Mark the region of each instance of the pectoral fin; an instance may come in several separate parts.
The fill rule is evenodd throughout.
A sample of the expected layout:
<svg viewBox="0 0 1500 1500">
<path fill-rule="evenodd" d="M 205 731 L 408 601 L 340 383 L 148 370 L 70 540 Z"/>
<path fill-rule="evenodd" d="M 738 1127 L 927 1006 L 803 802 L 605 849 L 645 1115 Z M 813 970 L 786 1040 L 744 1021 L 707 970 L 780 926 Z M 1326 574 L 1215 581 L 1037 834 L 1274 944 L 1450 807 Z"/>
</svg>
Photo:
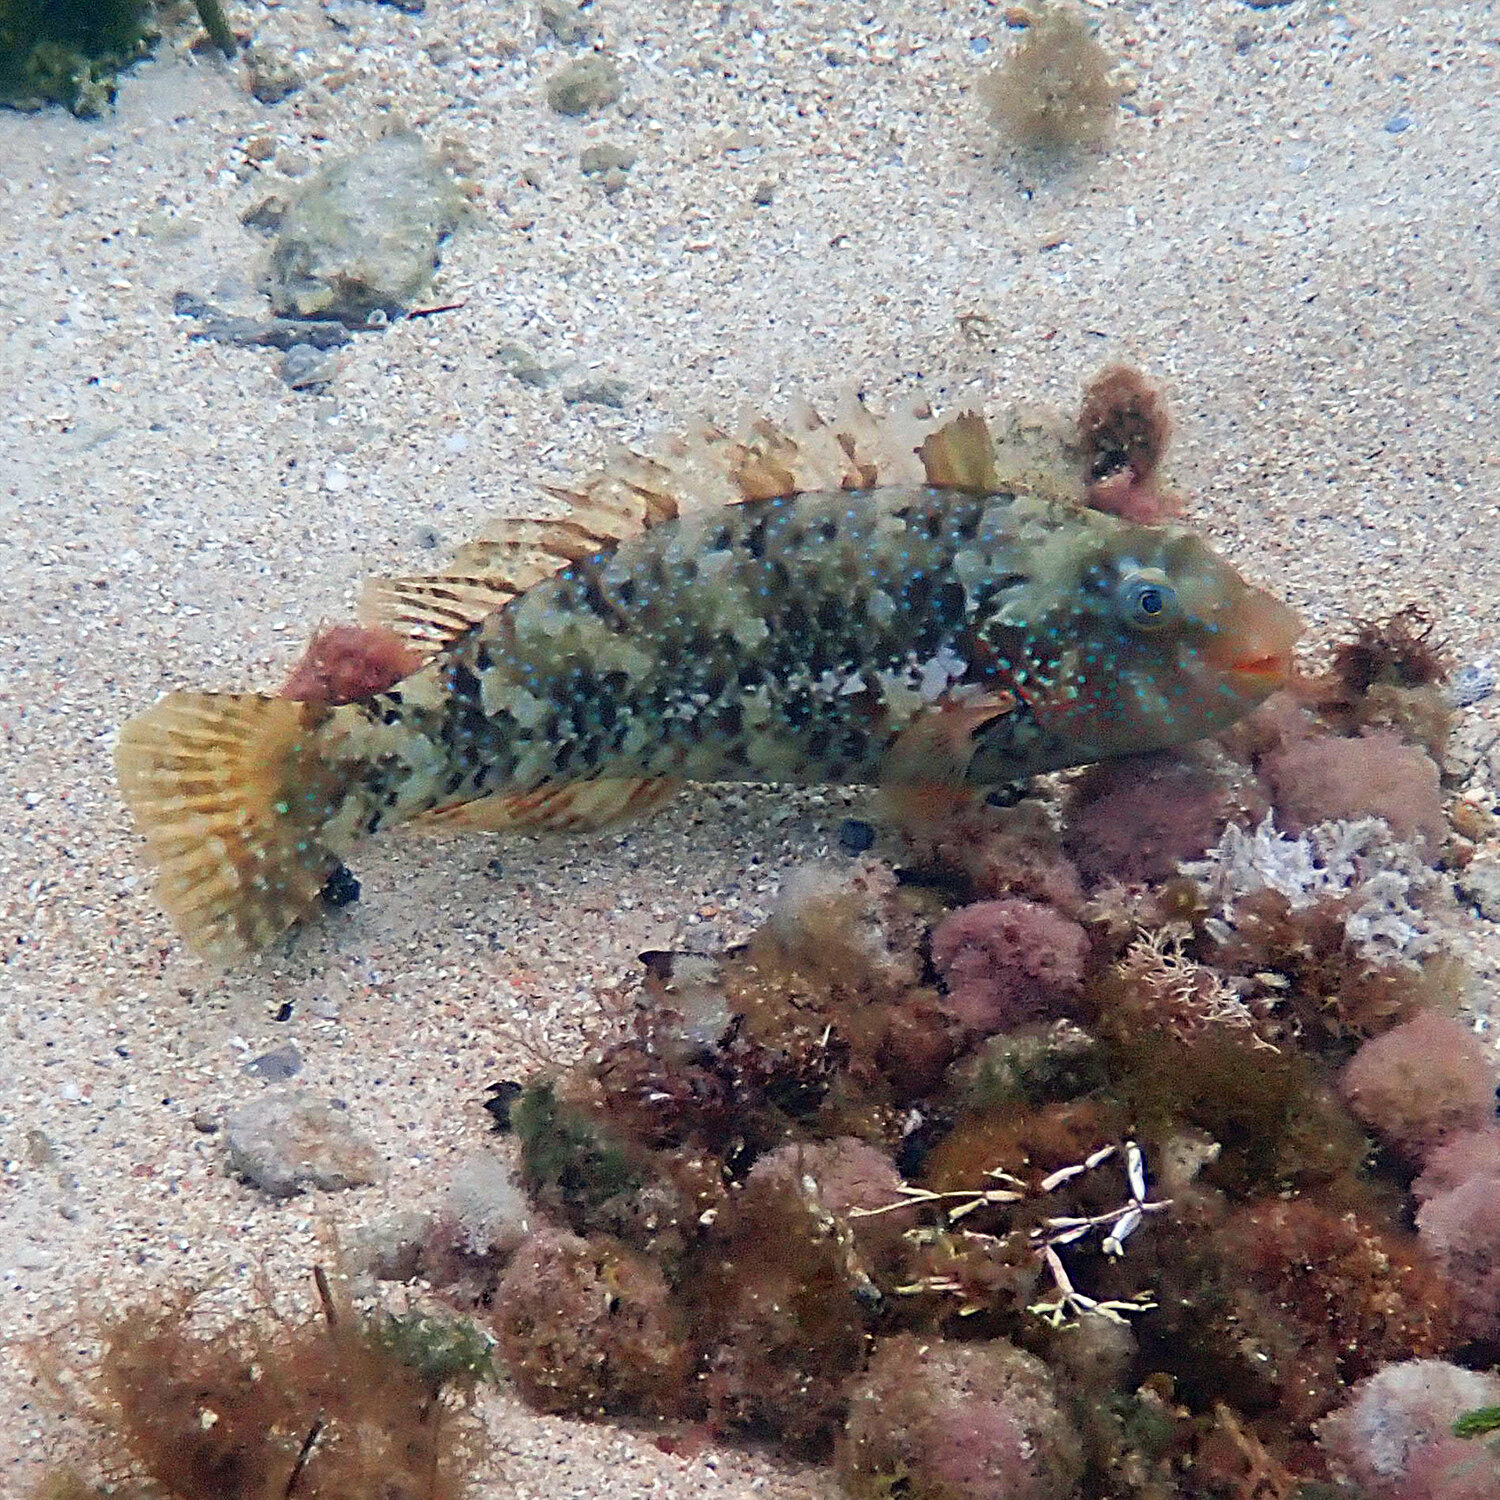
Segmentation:
<svg viewBox="0 0 1500 1500">
<path fill-rule="evenodd" d="M 1017 709 L 1019 699 L 1003 690 L 968 698 L 944 697 L 916 716 L 891 745 L 881 770 L 880 789 L 893 818 L 904 824 L 923 824 L 960 810 L 982 794 L 967 784 L 967 771 L 976 751 L 976 737 L 987 725 Z"/>
</svg>

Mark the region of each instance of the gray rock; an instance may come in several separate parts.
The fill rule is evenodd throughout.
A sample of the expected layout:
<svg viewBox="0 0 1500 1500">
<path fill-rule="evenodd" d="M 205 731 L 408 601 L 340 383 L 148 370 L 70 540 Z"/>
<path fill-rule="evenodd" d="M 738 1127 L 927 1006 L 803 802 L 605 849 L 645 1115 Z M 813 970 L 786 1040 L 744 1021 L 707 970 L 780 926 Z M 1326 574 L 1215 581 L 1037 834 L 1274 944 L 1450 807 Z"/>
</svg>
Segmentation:
<svg viewBox="0 0 1500 1500">
<path fill-rule="evenodd" d="M 439 1210 L 439 1218 L 454 1228 L 461 1248 L 472 1255 L 508 1257 L 532 1229 L 531 1216 L 526 1199 L 506 1161 L 491 1152 L 474 1152 L 461 1160 Z"/>
<path fill-rule="evenodd" d="M 618 68 L 613 59 L 603 52 L 591 52 L 571 61 L 550 78 L 545 88 L 549 105 L 558 113 L 568 116 L 579 116 L 600 110 L 617 101 L 624 91 Z"/>
<path fill-rule="evenodd" d="M 251 1060 L 243 1069 L 246 1074 L 270 1082 L 285 1081 L 303 1070 L 304 1058 L 294 1043 L 288 1042 Z M 310 351 L 316 356 L 318 351 Z"/>
<path fill-rule="evenodd" d="M 587 377 L 567 387 L 563 392 L 563 400 L 569 404 L 593 404 L 623 410 L 629 395 L 628 383 L 616 376 Z"/>
<path fill-rule="evenodd" d="M 385 1281 L 410 1281 L 419 1274 L 422 1248 L 431 1224 L 431 1215 L 420 1210 L 408 1210 L 387 1216 L 357 1230 L 351 1235 L 348 1250 L 351 1271 Z"/>
<path fill-rule="evenodd" d="M 426 288 L 439 261 L 439 247 L 460 223 L 465 201 L 452 177 L 413 133 L 399 133 L 322 169 L 308 182 L 286 212 L 272 255 L 268 288 L 277 312 L 300 318 L 333 318 L 363 324 L 379 311 L 388 314 L 404 310 Z"/>
<path fill-rule="evenodd" d="M 355 1128 L 345 1111 L 303 1091 L 269 1093 L 231 1112 L 225 1120 L 225 1141 L 230 1169 L 274 1197 L 288 1197 L 310 1189 L 333 1190 L 371 1184 L 383 1177 L 383 1164 L 373 1145 Z"/>
<path fill-rule="evenodd" d="M 376 3 L 386 5 L 408 14 L 423 14 L 426 9 L 426 0 L 376 0 Z"/>
<path fill-rule="evenodd" d="M 266 233 L 273 234 L 280 228 L 288 207 L 287 199 L 278 194 L 269 194 L 240 216 L 240 222 L 247 227 Z"/>
<path fill-rule="evenodd" d="M 1500 861 L 1475 860 L 1457 876 L 1455 883 L 1460 895 L 1476 909 L 1481 916 L 1493 922 L 1500 922 Z"/>
<path fill-rule="evenodd" d="M 1496 675 L 1492 664 L 1484 660 L 1466 664 L 1453 674 L 1449 687 L 1450 700 L 1458 707 L 1469 707 L 1491 696 L 1495 689 Z"/>
<path fill-rule="evenodd" d="M 292 389 L 320 391 L 333 379 L 338 367 L 337 358 L 306 343 L 297 343 L 285 353 L 279 367 L 280 378 Z"/>
</svg>

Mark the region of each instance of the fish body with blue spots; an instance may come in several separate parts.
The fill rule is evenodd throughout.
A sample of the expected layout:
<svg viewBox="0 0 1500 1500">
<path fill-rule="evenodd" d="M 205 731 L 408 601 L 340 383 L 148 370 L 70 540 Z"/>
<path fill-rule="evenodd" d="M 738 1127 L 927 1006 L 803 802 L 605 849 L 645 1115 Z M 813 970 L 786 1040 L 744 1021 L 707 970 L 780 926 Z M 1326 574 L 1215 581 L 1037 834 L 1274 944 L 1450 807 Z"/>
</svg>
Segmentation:
<svg viewBox="0 0 1500 1500">
<path fill-rule="evenodd" d="M 386 691 L 340 706 L 234 694 L 173 694 L 124 728 L 119 755 L 122 786 L 161 868 L 163 899 L 201 947 L 226 956 L 264 945 L 311 908 L 334 865 L 358 841 L 403 822 L 498 831 L 591 827 L 657 804 L 685 782 L 869 783 L 891 788 L 984 788 L 1047 770 L 1189 742 L 1230 725 L 1284 680 L 1297 625 L 1289 609 L 1246 581 L 1185 527 L 1135 525 L 1053 494 L 1007 482 L 982 425 L 963 417 L 927 437 L 917 482 L 882 483 L 879 465 L 851 463 L 825 488 L 800 488 L 792 466 L 741 461 L 738 503 L 690 507 L 636 482 L 633 507 L 584 497 L 571 520 L 513 523 L 448 576 L 388 582 L 376 614 L 430 654 L 425 664 Z"/>
</svg>

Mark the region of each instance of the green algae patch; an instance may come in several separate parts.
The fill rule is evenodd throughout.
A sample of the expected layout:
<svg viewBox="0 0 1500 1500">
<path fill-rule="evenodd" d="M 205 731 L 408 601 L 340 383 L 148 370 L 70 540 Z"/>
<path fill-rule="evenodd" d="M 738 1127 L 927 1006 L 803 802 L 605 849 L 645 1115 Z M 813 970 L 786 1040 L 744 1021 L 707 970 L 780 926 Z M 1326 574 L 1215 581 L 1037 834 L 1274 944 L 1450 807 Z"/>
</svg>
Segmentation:
<svg viewBox="0 0 1500 1500">
<path fill-rule="evenodd" d="M 56 102 L 80 117 L 100 116 L 113 100 L 119 71 L 148 52 L 155 38 L 153 6 L 145 0 L 0 0 L 0 104 L 31 111 Z"/>
</svg>

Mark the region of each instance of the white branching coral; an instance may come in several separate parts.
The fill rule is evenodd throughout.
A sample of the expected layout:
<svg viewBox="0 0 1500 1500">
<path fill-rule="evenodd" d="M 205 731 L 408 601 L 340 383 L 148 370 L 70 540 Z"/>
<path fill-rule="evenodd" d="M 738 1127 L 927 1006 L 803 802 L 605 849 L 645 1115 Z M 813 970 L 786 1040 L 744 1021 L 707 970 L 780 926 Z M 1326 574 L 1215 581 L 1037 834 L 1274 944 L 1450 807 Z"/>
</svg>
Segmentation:
<svg viewBox="0 0 1500 1500">
<path fill-rule="evenodd" d="M 1316 824 L 1294 838 L 1279 833 L 1270 814 L 1252 832 L 1231 824 L 1202 860 L 1183 864 L 1182 873 L 1204 884 L 1210 904 L 1220 914 L 1209 920 L 1209 929 L 1226 938 L 1233 929 L 1234 904 L 1242 897 L 1268 889 L 1281 894 L 1295 911 L 1326 899 L 1347 899 L 1346 933 L 1362 954 L 1377 962 L 1394 958 L 1416 961 L 1445 947 L 1429 911 L 1440 899 L 1444 882 L 1413 845 L 1397 838 L 1383 819 L 1338 820 Z"/>
</svg>

